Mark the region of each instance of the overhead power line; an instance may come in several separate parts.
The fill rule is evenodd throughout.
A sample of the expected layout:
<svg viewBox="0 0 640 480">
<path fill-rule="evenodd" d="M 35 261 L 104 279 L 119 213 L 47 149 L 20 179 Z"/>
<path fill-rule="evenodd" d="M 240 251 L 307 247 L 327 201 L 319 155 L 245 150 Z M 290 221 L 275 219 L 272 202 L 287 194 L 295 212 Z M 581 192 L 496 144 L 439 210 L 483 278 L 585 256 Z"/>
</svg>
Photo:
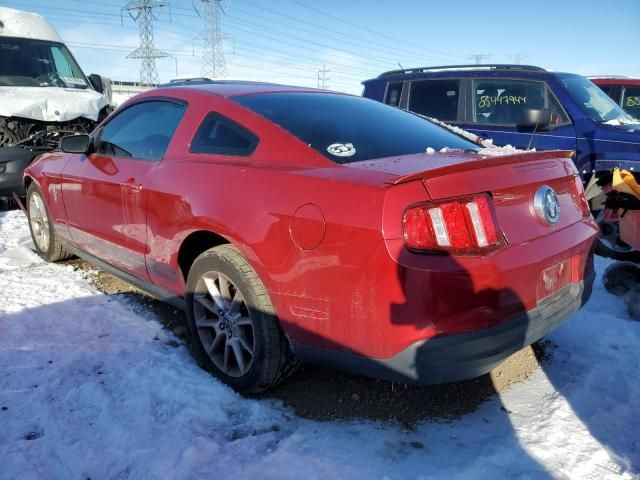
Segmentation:
<svg viewBox="0 0 640 480">
<path fill-rule="evenodd" d="M 299 6 L 335 20 L 375 35 L 379 37 L 387 38 L 389 40 L 407 45 L 412 48 L 416 48 L 415 43 L 408 42 L 388 35 L 382 32 L 376 31 L 371 29 L 347 20 L 341 17 L 334 15 L 311 6 L 297 0 L 291 0 L 289 1 Z M 434 49 L 423 47 L 418 47 L 422 51 L 428 51 L 443 57 L 455 58 L 459 58 L 459 56 Z"/>
<path fill-rule="evenodd" d="M 290 29 L 294 29 L 315 37 L 321 35 L 324 40 L 330 39 L 342 45 L 349 45 L 369 50 L 375 46 L 377 52 L 394 56 L 396 62 L 399 55 L 401 59 L 406 59 L 407 55 L 421 58 L 420 62 L 424 62 L 423 53 L 416 54 L 405 48 L 398 48 L 391 45 L 348 33 L 346 33 L 310 21 L 268 8 L 256 3 L 245 0 L 246 3 L 254 7 L 277 16 L 293 20 L 296 24 L 275 20 L 271 18 L 264 20 L 270 23 L 276 23 Z M 239 13 L 248 18 L 255 18 L 255 12 L 250 12 L 234 6 L 234 13 Z M 333 35 L 328 35 L 325 33 L 319 34 L 309 31 L 309 29 L 299 25 L 305 25 L 324 32 L 329 32 Z M 345 38 L 355 40 L 357 43 L 353 41 L 345 41 Z M 238 19 L 243 21 L 243 18 Z"/>
</svg>

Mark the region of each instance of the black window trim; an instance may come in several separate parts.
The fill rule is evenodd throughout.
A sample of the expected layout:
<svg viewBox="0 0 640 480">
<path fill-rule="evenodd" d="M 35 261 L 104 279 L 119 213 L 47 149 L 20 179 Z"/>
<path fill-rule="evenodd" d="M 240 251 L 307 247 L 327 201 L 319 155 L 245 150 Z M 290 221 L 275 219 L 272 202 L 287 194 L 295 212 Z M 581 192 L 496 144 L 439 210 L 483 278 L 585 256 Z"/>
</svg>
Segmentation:
<svg viewBox="0 0 640 480">
<path fill-rule="evenodd" d="M 463 125 L 465 116 L 466 98 L 464 94 L 464 77 L 448 76 L 446 77 L 431 77 L 414 79 L 408 82 L 406 102 L 406 110 L 415 113 L 410 109 L 411 101 L 411 92 L 414 83 L 429 81 L 458 81 L 458 102 L 456 116 L 455 120 L 436 119 L 445 123 L 455 125 Z M 427 116 L 420 114 L 423 116 L 428 118 Z"/>
<path fill-rule="evenodd" d="M 404 91 L 406 87 L 406 82 L 401 80 L 397 81 L 391 81 L 386 83 L 385 90 L 383 96 L 383 103 L 394 107 L 401 108 L 403 95 Z M 401 85 L 400 91 L 400 95 L 398 99 L 398 105 L 390 105 L 387 101 L 387 97 L 391 85 L 397 85 L 397 83 Z"/>
<path fill-rule="evenodd" d="M 562 104 L 559 100 L 546 80 L 541 80 L 507 76 L 493 76 L 489 77 L 472 77 L 469 86 L 471 102 L 471 107 L 468 113 L 471 115 L 466 124 L 474 126 L 473 129 L 477 126 L 485 126 L 506 127 L 513 128 L 519 126 L 512 124 L 486 123 L 480 123 L 474 121 L 476 104 L 475 99 L 475 84 L 481 81 L 498 80 L 509 80 L 527 82 L 542 83 L 547 94 L 545 100 L 548 104 L 549 95 L 555 100 L 561 111 L 567 121 L 557 124 L 551 126 L 551 129 L 569 125 L 573 125 L 573 121 Z"/>
<path fill-rule="evenodd" d="M 97 128 L 90 135 L 94 144 L 98 144 L 101 140 L 102 134 L 105 127 L 122 113 L 137 105 L 152 102 L 161 102 L 174 104 L 183 107 L 184 111 L 182 117 L 178 123 L 176 130 L 178 129 L 188 108 L 189 103 L 185 100 L 167 96 L 153 96 L 149 97 L 145 97 L 129 104 L 123 109 L 114 111 L 114 113 L 107 118 L 106 121 Z M 131 160 L 150 162 L 157 163 L 163 161 L 166 154 L 166 150 L 165 153 L 160 159 L 150 159 L 131 156 L 132 157 L 119 157 L 115 155 L 107 155 L 109 154 L 94 152 L 98 155 L 119 158 L 125 158 Z M 172 136 L 167 147 L 167 151 L 173 140 L 173 136 Z"/>
<path fill-rule="evenodd" d="M 625 109 L 626 108 L 631 108 L 624 105 L 625 95 L 627 88 L 640 88 L 640 86 L 639 85 L 627 84 L 620 84 L 619 87 L 619 101 L 618 103 L 620 107 L 628 113 Z"/>
<path fill-rule="evenodd" d="M 260 142 L 259 136 L 254 132 L 238 122 L 216 111 L 210 111 L 203 118 L 188 145 L 189 153 L 197 155 L 215 155 L 241 157 L 249 157 L 254 154 Z M 241 151 L 237 149 L 228 149 L 226 150 L 222 148 L 217 151 L 193 151 L 193 144 L 196 139 L 208 120 L 212 117 L 223 123 L 232 130 L 251 141 L 249 145 L 246 149 Z"/>
</svg>

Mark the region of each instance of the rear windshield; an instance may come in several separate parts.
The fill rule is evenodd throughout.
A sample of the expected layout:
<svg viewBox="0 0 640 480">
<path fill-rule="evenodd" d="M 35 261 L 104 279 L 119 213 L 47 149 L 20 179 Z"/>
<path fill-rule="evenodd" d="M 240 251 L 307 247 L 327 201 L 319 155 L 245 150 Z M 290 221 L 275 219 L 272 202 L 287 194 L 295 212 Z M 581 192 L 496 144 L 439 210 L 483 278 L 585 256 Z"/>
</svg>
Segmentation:
<svg viewBox="0 0 640 480">
<path fill-rule="evenodd" d="M 263 116 L 284 129 L 332 161 L 339 163 L 348 163 L 372 159 L 425 152 L 428 147 L 437 150 L 444 148 L 477 151 L 479 146 L 419 116 L 365 98 L 345 95 L 321 93 L 298 92 L 294 93 L 265 93 L 234 97 L 234 101 Z"/>
</svg>

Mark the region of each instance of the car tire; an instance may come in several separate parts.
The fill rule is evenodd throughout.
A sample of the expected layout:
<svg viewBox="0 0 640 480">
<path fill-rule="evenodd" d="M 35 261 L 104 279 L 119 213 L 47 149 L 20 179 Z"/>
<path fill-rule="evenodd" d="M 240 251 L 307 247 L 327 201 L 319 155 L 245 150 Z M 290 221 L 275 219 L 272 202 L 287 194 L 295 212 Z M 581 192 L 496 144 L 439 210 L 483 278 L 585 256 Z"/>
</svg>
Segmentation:
<svg viewBox="0 0 640 480">
<path fill-rule="evenodd" d="M 191 352 L 200 365 L 240 393 L 255 394 L 274 386 L 294 370 L 297 364 L 288 341 L 283 332 L 267 291 L 253 268 L 236 248 L 230 245 L 222 245 L 206 251 L 196 258 L 188 273 L 186 302 L 188 327 L 191 335 Z"/>
<path fill-rule="evenodd" d="M 26 205 L 28 221 L 32 240 L 36 251 L 41 258 L 48 262 L 57 262 L 71 258 L 73 255 L 66 251 L 56 232 L 45 204 L 41 191 L 35 183 L 32 183 L 27 190 Z"/>
<path fill-rule="evenodd" d="M 602 209 L 592 213 L 600 229 L 600 233 L 595 243 L 595 254 L 607 258 L 620 261 L 636 262 L 640 262 L 640 252 L 621 241 L 619 230 L 619 222 L 611 222 L 605 221 L 606 215 L 606 209 Z"/>
<path fill-rule="evenodd" d="M 607 267 L 603 275 L 603 282 L 606 290 L 610 293 L 616 296 L 624 296 L 630 291 L 640 286 L 640 266 L 630 262 L 617 262 Z"/>
</svg>

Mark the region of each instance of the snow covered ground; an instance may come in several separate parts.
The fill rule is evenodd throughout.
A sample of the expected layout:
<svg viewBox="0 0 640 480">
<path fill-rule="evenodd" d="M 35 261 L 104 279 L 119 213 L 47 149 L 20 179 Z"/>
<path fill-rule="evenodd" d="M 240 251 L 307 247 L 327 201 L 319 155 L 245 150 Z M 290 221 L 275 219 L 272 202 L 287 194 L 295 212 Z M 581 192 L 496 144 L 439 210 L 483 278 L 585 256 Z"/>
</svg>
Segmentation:
<svg viewBox="0 0 640 480">
<path fill-rule="evenodd" d="M 101 294 L 87 281 L 87 273 L 62 265 L 46 265 L 32 251 L 26 220 L 19 211 L 0 214 L 0 479 L 49 479 L 232 478 L 301 479 L 556 478 L 589 479 L 637 478 L 640 471 L 640 323 L 627 319 L 623 301 L 604 292 L 599 279 L 592 299 L 583 310 L 549 337 L 556 345 L 552 359 L 526 381 L 515 385 L 467 416 L 451 421 L 426 421 L 411 429 L 395 424 L 358 421 L 318 422 L 299 418 L 277 401 L 245 399 L 197 368 L 183 346 L 175 347 L 174 337 L 149 315 L 140 314 L 124 298 Z M 600 273 L 608 263 L 598 258 L 597 267 Z"/>
</svg>

